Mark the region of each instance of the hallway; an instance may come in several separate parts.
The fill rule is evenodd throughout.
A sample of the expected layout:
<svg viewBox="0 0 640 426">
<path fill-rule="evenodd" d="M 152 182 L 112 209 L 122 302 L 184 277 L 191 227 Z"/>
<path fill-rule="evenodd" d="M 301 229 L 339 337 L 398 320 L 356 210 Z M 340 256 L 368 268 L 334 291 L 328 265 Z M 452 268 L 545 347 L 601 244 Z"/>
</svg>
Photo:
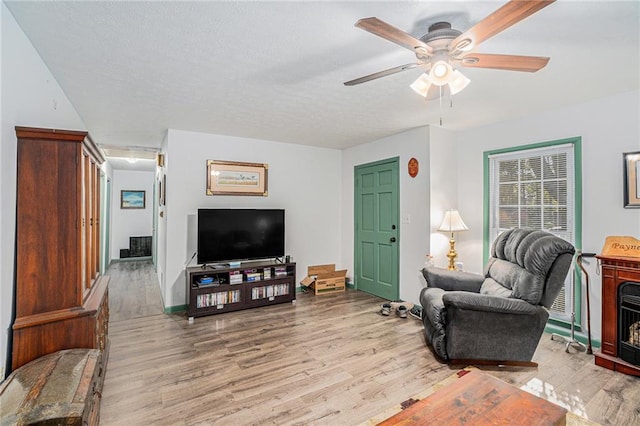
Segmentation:
<svg viewBox="0 0 640 426">
<path fill-rule="evenodd" d="M 109 284 L 109 299 L 110 323 L 164 313 L 157 276 L 151 259 L 139 260 L 112 262 L 105 275 L 111 276 Z"/>
</svg>

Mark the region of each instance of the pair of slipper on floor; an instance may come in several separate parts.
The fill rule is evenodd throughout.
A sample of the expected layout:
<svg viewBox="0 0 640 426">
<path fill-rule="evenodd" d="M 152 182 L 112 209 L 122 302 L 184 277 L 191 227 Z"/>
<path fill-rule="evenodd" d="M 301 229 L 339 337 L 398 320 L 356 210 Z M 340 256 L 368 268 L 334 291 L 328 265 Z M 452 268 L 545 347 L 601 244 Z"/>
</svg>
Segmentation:
<svg viewBox="0 0 640 426">
<path fill-rule="evenodd" d="M 385 303 L 381 305 L 381 309 L 380 313 L 384 316 L 389 316 L 393 308 L 391 303 Z M 402 305 L 400 305 L 395 308 L 397 315 L 401 318 L 407 318 L 407 314 L 408 310 L 406 306 Z"/>
</svg>

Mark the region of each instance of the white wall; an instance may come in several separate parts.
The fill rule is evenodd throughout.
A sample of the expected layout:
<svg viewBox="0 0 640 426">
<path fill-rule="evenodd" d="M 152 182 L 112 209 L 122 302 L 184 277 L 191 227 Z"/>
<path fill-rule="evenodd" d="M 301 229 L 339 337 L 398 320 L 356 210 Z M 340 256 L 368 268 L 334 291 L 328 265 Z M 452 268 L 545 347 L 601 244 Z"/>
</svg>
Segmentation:
<svg viewBox="0 0 640 426">
<path fill-rule="evenodd" d="M 417 303 L 422 285 L 417 271 L 423 266 L 425 255 L 429 253 L 430 216 L 429 211 L 429 163 L 429 141 L 430 135 L 428 127 L 421 127 L 369 143 L 344 150 L 342 161 L 342 182 L 341 186 L 342 198 L 342 265 L 349 269 L 349 274 L 353 277 L 354 256 L 354 167 L 360 165 L 388 158 L 399 157 L 400 171 L 400 215 L 401 221 L 399 225 L 400 263 L 399 267 L 400 283 L 400 299 Z M 413 156 L 419 161 L 420 167 L 418 175 L 414 178 L 409 177 L 407 168 L 408 162 Z"/>
<path fill-rule="evenodd" d="M 151 236 L 153 231 L 153 188 L 155 180 L 155 173 L 150 171 L 113 170 L 111 209 L 112 224 L 110 245 L 111 247 L 111 259 L 120 259 L 120 249 L 129 249 L 129 237 L 136 236 Z M 144 209 L 121 209 L 121 190 L 144 190 L 146 199 Z"/>
<path fill-rule="evenodd" d="M 323 263 L 335 263 L 340 267 L 341 253 L 341 185 L 342 179 L 340 167 L 341 152 L 337 150 L 251 139 L 173 130 L 169 130 L 166 155 L 167 191 L 167 203 L 165 208 L 166 232 L 166 246 L 158 251 L 166 250 L 166 272 L 160 278 L 164 296 L 165 308 L 186 304 L 184 269 L 192 254 L 188 248 L 194 247 L 193 232 L 190 238 L 188 224 L 199 208 L 285 208 L 286 250 L 297 263 L 297 275 L 298 281 L 304 277 L 308 265 Z M 261 163 L 268 163 L 268 196 L 206 196 L 206 163 L 207 159 Z"/>
<path fill-rule="evenodd" d="M 13 304 L 16 183 L 16 159 L 17 145 L 14 126 L 23 126 L 79 130 L 87 130 L 85 125 L 50 72 L 16 22 L 3 2 L 0 6 L 1 32 L 1 77 L 2 99 L 0 130 L 0 186 L 2 205 L 1 209 L 0 246 L 0 371 L 0 379 L 4 376 L 3 372 L 6 362 Z"/>
<path fill-rule="evenodd" d="M 108 267 L 112 258 L 110 253 L 106 252 L 108 246 L 107 241 L 110 243 L 111 233 L 111 215 L 112 205 L 106 206 L 113 195 L 108 193 L 112 188 L 108 186 L 108 182 L 112 182 L 113 176 L 113 170 L 110 165 L 110 164 L 105 161 L 101 168 L 103 172 L 100 183 L 101 197 L 104 200 L 100 214 L 101 228 L 100 257 L 100 272 L 104 274 Z"/>
<path fill-rule="evenodd" d="M 458 209 L 458 194 L 457 169 L 451 166 L 457 164 L 457 145 L 455 139 L 455 133 L 436 126 L 430 126 L 430 162 L 429 166 L 430 180 L 430 253 L 433 257 L 435 266 L 442 267 L 448 267 L 449 260 L 446 256 L 449 250 L 450 235 L 437 231 L 441 224 L 446 211 L 450 209 Z M 461 217 L 466 220 L 466 212 L 460 211 Z M 459 256 L 455 261 L 464 263 L 464 259 Z M 460 238 L 460 233 L 457 234 L 456 241 Z"/>
<path fill-rule="evenodd" d="M 157 237 L 156 270 L 157 274 L 164 306 L 173 306 L 166 303 L 166 281 L 164 278 L 166 275 L 167 236 L 166 203 L 165 199 L 165 205 L 159 206 L 157 212 L 156 239 Z M 156 186 L 158 180 L 162 180 L 163 176 L 167 173 L 171 160 L 167 154 L 168 148 L 168 132 L 166 132 L 161 146 L 161 152 L 164 156 L 164 167 L 156 169 Z M 170 185 L 170 179 L 166 180 L 167 185 Z M 169 194 L 168 188 L 164 188 L 164 191 Z M 159 196 L 161 195 L 156 193 L 156 203 Z M 169 198 L 171 195 L 167 195 Z"/>
<path fill-rule="evenodd" d="M 640 238 L 640 209 L 623 209 L 623 168 L 622 153 L 640 150 L 640 129 L 638 119 L 640 115 L 640 92 L 622 94 L 529 117 L 463 132 L 457 134 L 458 205 L 465 221 L 470 230 L 460 235 L 457 247 L 460 257 L 464 259 L 468 270 L 482 272 L 483 204 L 483 152 L 503 148 L 578 136 L 582 137 L 582 178 L 583 188 L 582 251 L 600 253 L 606 236 L 611 235 L 628 235 Z M 601 320 L 601 284 L 595 262 L 591 262 L 588 272 L 592 283 L 590 290 L 592 335 L 599 340 Z"/>
</svg>

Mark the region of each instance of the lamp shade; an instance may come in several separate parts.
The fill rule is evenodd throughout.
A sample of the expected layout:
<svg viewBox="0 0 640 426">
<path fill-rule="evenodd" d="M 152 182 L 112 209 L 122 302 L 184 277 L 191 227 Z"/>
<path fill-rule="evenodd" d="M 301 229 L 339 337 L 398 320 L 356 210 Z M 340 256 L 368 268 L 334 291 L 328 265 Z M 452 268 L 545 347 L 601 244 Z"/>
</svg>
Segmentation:
<svg viewBox="0 0 640 426">
<path fill-rule="evenodd" d="M 416 93 L 428 99 L 429 90 L 430 90 L 432 86 L 446 87 L 448 85 L 451 95 L 455 95 L 464 89 L 471 81 L 459 71 L 453 69 L 445 63 L 440 62 L 434 66 L 430 73 L 424 73 L 413 82 L 410 86 Z M 440 98 L 442 95 L 442 90 L 440 93 Z"/>
<path fill-rule="evenodd" d="M 429 89 L 432 85 L 429 75 L 426 73 L 424 73 L 413 82 L 410 86 L 415 92 L 424 97 L 426 97 L 429 91 Z"/>
<path fill-rule="evenodd" d="M 433 64 L 429 74 L 432 84 L 439 86 L 449 83 L 453 70 L 451 66 L 447 61 L 443 60 L 439 60 Z"/>
<path fill-rule="evenodd" d="M 465 76 L 457 70 L 453 70 L 452 77 L 449 82 L 449 86 L 451 91 L 451 94 L 454 95 L 458 93 L 464 89 L 471 81 Z"/>
<path fill-rule="evenodd" d="M 453 209 L 452 209 L 445 212 L 445 215 L 441 225 L 438 231 L 443 232 L 453 232 L 464 231 L 468 230 L 468 228 L 462 219 L 458 211 Z"/>
</svg>

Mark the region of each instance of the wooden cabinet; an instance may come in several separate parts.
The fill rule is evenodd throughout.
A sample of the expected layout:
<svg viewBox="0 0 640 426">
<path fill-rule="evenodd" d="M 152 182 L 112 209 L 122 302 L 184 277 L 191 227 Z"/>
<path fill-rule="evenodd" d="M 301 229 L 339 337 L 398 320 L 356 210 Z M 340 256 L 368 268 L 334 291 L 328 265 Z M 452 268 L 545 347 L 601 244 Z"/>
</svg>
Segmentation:
<svg viewBox="0 0 640 426">
<path fill-rule="evenodd" d="M 196 317 L 280 303 L 295 301 L 296 263 L 252 262 L 248 262 L 241 267 L 227 268 L 215 268 L 208 265 L 204 268 L 199 266 L 187 268 L 186 272 L 188 313 L 190 319 Z"/>
<path fill-rule="evenodd" d="M 102 358 L 106 360 L 108 312 L 108 277 L 102 277 L 99 272 L 100 240 L 99 218 L 100 204 L 100 165 L 105 160 L 86 132 L 15 127 L 18 140 L 17 172 L 15 319 L 13 326 L 12 370 L 17 368 L 41 356 L 64 349 L 79 348 L 94 348 L 106 351 Z"/>
<path fill-rule="evenodd" d="M 602 268 L 602 293 L 601 350 L 594 353 L 595 364 L 613 370 L 640 377 L 640 366 L 632 364 L 620 358 L 619 335 L 619 296 L 618 292 L 621 285 L 625 283 L 640 283 L 640 258 L 621 258 L 599 255 L 598 257 Z"/>
</svg>

